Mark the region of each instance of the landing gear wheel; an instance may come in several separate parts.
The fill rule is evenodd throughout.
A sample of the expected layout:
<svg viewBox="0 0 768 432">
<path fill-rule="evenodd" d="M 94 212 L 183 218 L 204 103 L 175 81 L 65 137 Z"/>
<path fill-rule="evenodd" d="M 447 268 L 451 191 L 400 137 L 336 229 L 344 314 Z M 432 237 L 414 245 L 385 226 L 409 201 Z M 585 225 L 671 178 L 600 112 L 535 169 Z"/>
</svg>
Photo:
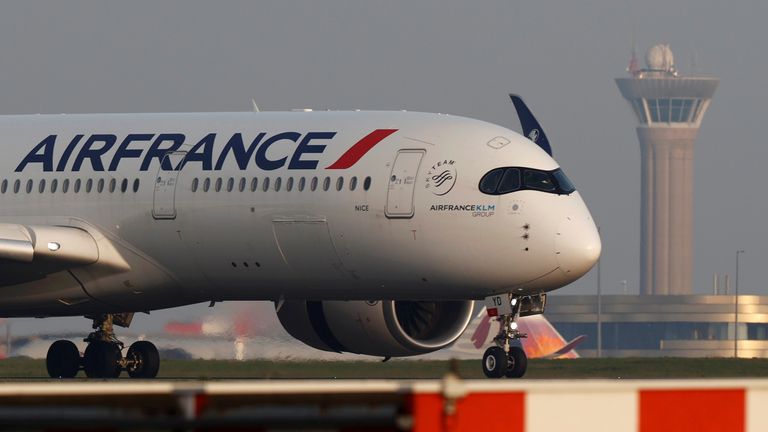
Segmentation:
<svg viewBox="0 0 768 432">
<path fill-rule="evenodd" d="M 48 373 L 51 378 L 72 378 L 76 376 L 80 368 L 80 354 L 76 345 L 72 342 L 68 340 L 58 340 L 51 345 L 47 353 L 46 360 L 46 365 Z"/>
<path fill-rule="evenodd" d="M 129 365 L 127 368 L 128 373 L 131 378 L 156 378 L 159 369 L 160 361 L 158 350 L 153 343 L 146 341 L 139 341 L 134 343 L 130 346 L 126 356 L 126 360 Z"/>
<path fill-rule="evenodd" d="M 486 350 L 483 356 L 482 365 L 485 376 L 489 378 L 500 378 L 504 376 L 507 368 L 507 358 L 506 354 L 502 348 L 494 346 Z"/>
<path fill-rule="evenodd" d="M 509 378 L 519 378 L 523 376 L 527 369 L 527 356 L 522 348 L 514 346 L 510 348 L 507 358 L 508 360 L 508 366 L 505 375 Z"/>
<path fill-rule="evenodd" d="M 123 368 L 120 366 L 121 355 L 118 344 L 99 340 L 97 340 L 90 343 L 85 351 L 83 360 L 85 373 L 90 378 L 118 378 Z"/>
</svg>

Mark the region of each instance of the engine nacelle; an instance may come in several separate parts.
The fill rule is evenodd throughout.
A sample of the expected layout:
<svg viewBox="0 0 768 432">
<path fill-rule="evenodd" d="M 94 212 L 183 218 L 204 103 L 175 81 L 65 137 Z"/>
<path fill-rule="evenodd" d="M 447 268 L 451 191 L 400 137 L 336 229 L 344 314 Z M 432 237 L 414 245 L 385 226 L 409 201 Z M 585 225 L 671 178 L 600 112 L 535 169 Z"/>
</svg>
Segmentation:
<svg viewBox="0 0 768 432">
<path fill-rule="evenodd" d="M 280 322 L 289 334 L 308 345 L 320 350 L 336 352 L 348 352 L 375 356 L 392 357 L 412 356 L 432 352 L 448 346 L 459 338 L 471 321 L 474 301 L 285 301 L 277 311 Z"/>
</svg>

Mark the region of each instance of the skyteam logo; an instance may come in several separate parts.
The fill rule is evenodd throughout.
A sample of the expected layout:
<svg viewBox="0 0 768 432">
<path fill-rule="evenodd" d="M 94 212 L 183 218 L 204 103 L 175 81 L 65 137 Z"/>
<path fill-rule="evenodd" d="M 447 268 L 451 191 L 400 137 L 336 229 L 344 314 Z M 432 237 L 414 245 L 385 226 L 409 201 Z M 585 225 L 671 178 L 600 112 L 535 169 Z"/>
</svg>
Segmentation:
<svg viewBox="0 0 768 432">
<path fill-rule="evenodd" d="M 166 171 L 180 170 L 187 166 L 197 164 L 204 171 L 220 171 L 228 161 L 233 161 L 241 171 L 255 166 L 259 169 L 269 171 L 286 167 L 291 170 L 316 170 L 320 157 L 337 134 L 335 131 L 316 131 L 304 132 L 287 131 L 273 134 L 263 132 L 249 138 L 240 133 L 225 136 L 215 133 L 209 133 L 201 137 L 189 137 L 180 133 L 134 134 L 119 136 L 112 134 L 77 135 L 67 138 L 49 135 L 36 145 L 20 162 L 15 171 L 22 172 L 30 165 L 41 167 L 44 172 L 80 171 L 83 167 L 97 171 L 117 171 L 121 163 L 131 159 L 140 160 L 139 171 L 161 168 Z M 365 136 L 353 145 L 337 160 L 324 169 L 346 169 L 351 167 L 380 142 L 398 129 L 377 129 Z M 185 152 L 185 156 L 176 166 L 172 166 L 167 154 L 180 151 Z"/>
<path fill-rule="evenodd" d="M 427 173 L 426 184 L 426 188 L 436 195 L 441 196 L 448 194 L 454 188 L 457 178 L 457 173 L 454 160 L 443 160 L 445 161 L 440 161 L 431 166 Z"/>
</svg>

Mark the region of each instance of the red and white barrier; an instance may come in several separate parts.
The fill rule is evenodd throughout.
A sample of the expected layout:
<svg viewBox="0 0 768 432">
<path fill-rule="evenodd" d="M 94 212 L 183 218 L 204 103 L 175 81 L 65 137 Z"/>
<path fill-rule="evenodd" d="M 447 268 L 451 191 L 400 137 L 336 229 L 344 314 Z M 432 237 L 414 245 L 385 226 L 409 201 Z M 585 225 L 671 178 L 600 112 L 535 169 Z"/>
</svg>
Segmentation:
<svg viewBox="0 0 768 432">
<path fill-rule="evenodd" d="M 119 426 L 118 419 L 130 426 L 142 425 L 148 428 L 216 429 L 215 425 L 244 427 L 250 430 L 271 430 L 273 426 L 300 429 L 295 410 L 304 410 L 300 421 L 330 430 L 412 430 L 418 432 L 460 431 L 591 432 L 644 432 L 677 431 L 714 432 L 768 432 L 768 379 L 706 380 L 464 380 L 448 377 L 441 380 L 418 381 L 370 380 L 273 380 L 197 382 L 193 381 L 137 381 L 18 383 L 0 383 L 0 428 L 35 425 L 43 430 L 66 419 L 74 430 L 73 417 L 90 426 Z M 109 416 L 90 419 L 82 416 L 100 412 L 93 407 L 109 407 Z M 16 416 L 9 417 L 17 406 L 25 407 Z M 33 407 L 43 409 L 38 414 Z M 141 417 L 145 423 L 136 423 Z"/>
<path fill-rule="evenodd" d="M 435 431 L 488 431 L 497 430 L 539 432 L 563 431 L 576 432 L 626 431 L 631 432 L 689 431 L 704 432 L 757 432 L 768 431 L 768 380 L 635 380 L 631 381 L 611 380 L 572 380 L 568 381 L 521 381 L 517 383 L 492 382 L 465 382 L 463 390 L 453 391 L 466 394 L 452 402 L 443 396 L 444 391 L 431 384 L 416 385 L 413 394 L 413 430 L 418 432 Z M 446 410 L 446 400 L 456 405 Z"/>
</svg>

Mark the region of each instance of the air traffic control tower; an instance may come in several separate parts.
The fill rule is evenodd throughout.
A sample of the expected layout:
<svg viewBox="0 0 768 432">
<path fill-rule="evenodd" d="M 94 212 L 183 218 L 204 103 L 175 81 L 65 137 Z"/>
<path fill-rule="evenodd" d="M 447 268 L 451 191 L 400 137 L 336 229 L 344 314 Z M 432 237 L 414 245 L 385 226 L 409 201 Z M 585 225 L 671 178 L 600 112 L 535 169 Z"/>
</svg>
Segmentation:
<svg viewBox="0 0 768 432">
<path fill-rule="evenodd" d="M 639 124 L 636 128 L 642 155 L 641 175 L 642 189 L 640 293 L 646 295 L 692 295 L 693 163 L 694 145 L 701 122 L 719 82 L 719 78 L 680 76 L 675 69 L 673 55 L 668 45 L 656 45 L 647 51 L 645 70 L 638 67 L 634 52 L 628 70 L 632 77 L 615 79 L 619 89 L 636 114 Z"/>
</svg>

